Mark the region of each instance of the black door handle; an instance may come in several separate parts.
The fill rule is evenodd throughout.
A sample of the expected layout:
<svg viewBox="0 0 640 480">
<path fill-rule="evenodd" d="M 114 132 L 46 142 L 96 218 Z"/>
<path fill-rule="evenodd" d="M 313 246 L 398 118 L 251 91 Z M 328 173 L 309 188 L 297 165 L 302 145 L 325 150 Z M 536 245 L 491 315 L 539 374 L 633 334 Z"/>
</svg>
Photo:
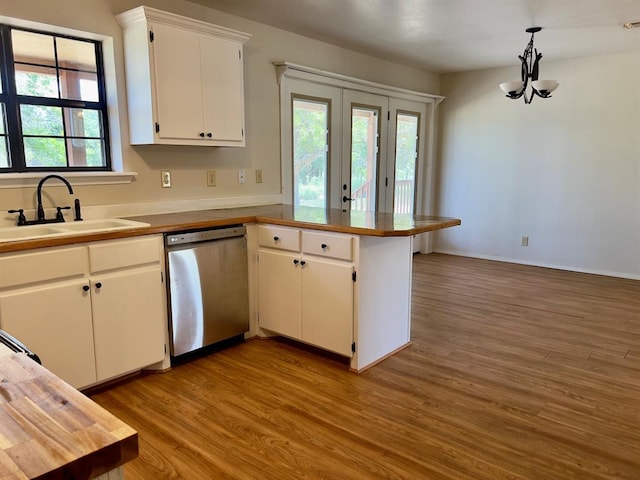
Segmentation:
<svg viewBox="0 0 640 480">
<path fill-rule="evenodd" d="M 294 259 L 293 261 L 294 265 L 298 265 L 300 263 L 298 259 Z"/>
<path fill-rule="evenodd" d="M 100 282 L 99 282 L 95 283 L 96 290 L 97 289 L 103 288 L 102 287 L 102 283 Z"/>
<path fill-rule="evenodd" d="M 302 266 L 306 265 L 306 261 L 302 260 L 301 262 L 300 260 L 300 265 Z"/>
<path fill-rule="evenodd" d="M 274 236 L 273 238 L 274 242 L 275 242 L 279 241 L 279 237 L 278 236 Z"/>
<path fill-rule="evenodd" d="M 210 132 L 208 132 L 207 135 L 208 138 L 212 138 L 212 133 Z"/>
<path fill-rule="evenodd" d="M 321 247 L 323 250 L 327 248 L 328 245 L 324 243 L 323 244 L 322 242 Z"/>
<path fill-rule="evenodd" d="M 347 197 L 345 194 L 342 199 L 342 200 L 345 204 L 348 201 L 352 201 L 355 199 L 353 198 Z"/>
<path fill-rule="evenodd" d="M 205 133 L 204 132 L 200 132 L 199 135 L 199 136 L 203 138 L 205 137 Z"/>
<path fill-rule="evenodd" d="M 90 289 L 91 288 L 87 285 L 83 285 L 82 288 L 82 289 L 84 292 L 88 292 Z"/>
</svg>

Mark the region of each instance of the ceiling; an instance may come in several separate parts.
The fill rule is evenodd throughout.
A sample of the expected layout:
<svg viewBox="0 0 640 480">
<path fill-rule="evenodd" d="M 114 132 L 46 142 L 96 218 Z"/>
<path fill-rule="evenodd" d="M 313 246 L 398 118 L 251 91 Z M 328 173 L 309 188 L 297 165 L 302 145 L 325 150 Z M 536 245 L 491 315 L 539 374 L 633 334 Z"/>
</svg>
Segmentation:
<svg viewBox="0 0 640 480">
<path fill-rule="evenodd" d="M 245 18 L 354 50 L 440 73 L 475 70 L 516 64 L 530 38 L 524 29 L 538 25 L 544 29 L 535 36 L 535 45 L 547 61 L 640 50 L 640 27 L 628 31 L 622 27 L 623 23 L 640 21 L 640 0 L 193 0 L 198 3 Z"/>
</svg>

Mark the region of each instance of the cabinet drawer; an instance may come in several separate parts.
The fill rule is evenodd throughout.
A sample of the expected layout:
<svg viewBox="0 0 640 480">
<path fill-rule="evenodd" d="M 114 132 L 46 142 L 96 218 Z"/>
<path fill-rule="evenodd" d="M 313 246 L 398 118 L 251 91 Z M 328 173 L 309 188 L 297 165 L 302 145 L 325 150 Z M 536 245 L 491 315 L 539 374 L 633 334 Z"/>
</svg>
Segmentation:
<svg viewBox="0 0 640 480">
<path fill-rule="evenodd" d="M 86 247 L 77 247 L 54 249 L 49 249 L 45 251 L 36 251 L 28 253 L 11 254 L 0 257 L 0 288 L 15 287 L 26 284 L 57 279 L 62 279 L 74 276 L 84 275 L 87 269 L 87 260 Z"/>
<path fill-rule="evenodd" d="M 91 273 L 146 264 L 159 263 L 162 259 L 162 239 L 158 236 L 146 237 L 131 240 L 106 241 L 89 245 L 89 261 Z"/>
<path fill-rule="evenodd" d="M 258 228 L 258 238 L 260 246 L 284 250 L 295 251 L 300 251 L 300 231 L 296 229 L 292 229 L 284 227 L 278 227 L 267 225 L 260 225 Z"/>
<path fill-rule="evenodd" d="M 353 259 L 353 237 L 344 235 L 340 235 L 302 231 L 302 249 L 303 253 L 332 258 L 350 261 Z"/>
</svg>

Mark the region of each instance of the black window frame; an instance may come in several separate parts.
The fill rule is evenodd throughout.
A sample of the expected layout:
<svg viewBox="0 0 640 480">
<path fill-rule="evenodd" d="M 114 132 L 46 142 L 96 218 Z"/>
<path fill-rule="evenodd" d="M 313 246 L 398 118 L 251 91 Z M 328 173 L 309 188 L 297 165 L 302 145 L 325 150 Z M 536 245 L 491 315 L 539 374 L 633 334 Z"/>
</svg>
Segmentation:
<svg viewBox="0 0 640 480">
<path fill-rule="evenodd" d="M 2 173 L 57 172 L 108 172 L 112 171 L 105 74 L 104 70 L 102 42 L 98 40 L 63 34 L 50 31 L 18 27 L 7 24 L 0 24 L 0 68 L 2 72 L 2 91 L 0 95 L 0 104 L 4 104 L 5 114 L 5 128 L 10 167 L 0 167 L 0 179 Z M 46 35 L 53 37 L 85 42 L 93 44 L 95 49 L 96 69 L 96 74 L 98 86 L 98 102 L 69 99 L 18 95 L 15 78 L 15 69 L 11 34 L 12 30 L 16 30 Z M 69 166 L 68 140 L 72 138 L 88 139 L 95 140 L 97 137 L 81 137 L 68 135 L 64 125 L 63 137 L 57 136 L 51 137 L 64 139 L 67 166 L 26 166 L 20 111 L 20 105 L 35 105 L 65 108 L 93 110 L 99 112 L 102 128 L 102 138 L 103 152 L 105 164 L 101 166 Z M 56 51 L 56 73 L 59 70 Z"/>
</svg>

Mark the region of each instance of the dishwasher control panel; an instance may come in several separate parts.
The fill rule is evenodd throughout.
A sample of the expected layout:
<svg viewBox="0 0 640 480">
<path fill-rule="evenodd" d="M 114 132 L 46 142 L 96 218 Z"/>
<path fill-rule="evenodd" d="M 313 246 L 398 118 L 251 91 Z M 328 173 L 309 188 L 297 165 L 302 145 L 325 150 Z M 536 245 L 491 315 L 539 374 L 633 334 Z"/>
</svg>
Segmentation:
<svg viewBox="0 0 640 480">
<path fill-rule="evenodd" d="M 243 236 L 246 234 L 246 227 L 242 225 L 227 227 L 216 229 L 211 229 L 165 235 L 165 245 L 169 246 L 208 241 Z"/>
</svg>

